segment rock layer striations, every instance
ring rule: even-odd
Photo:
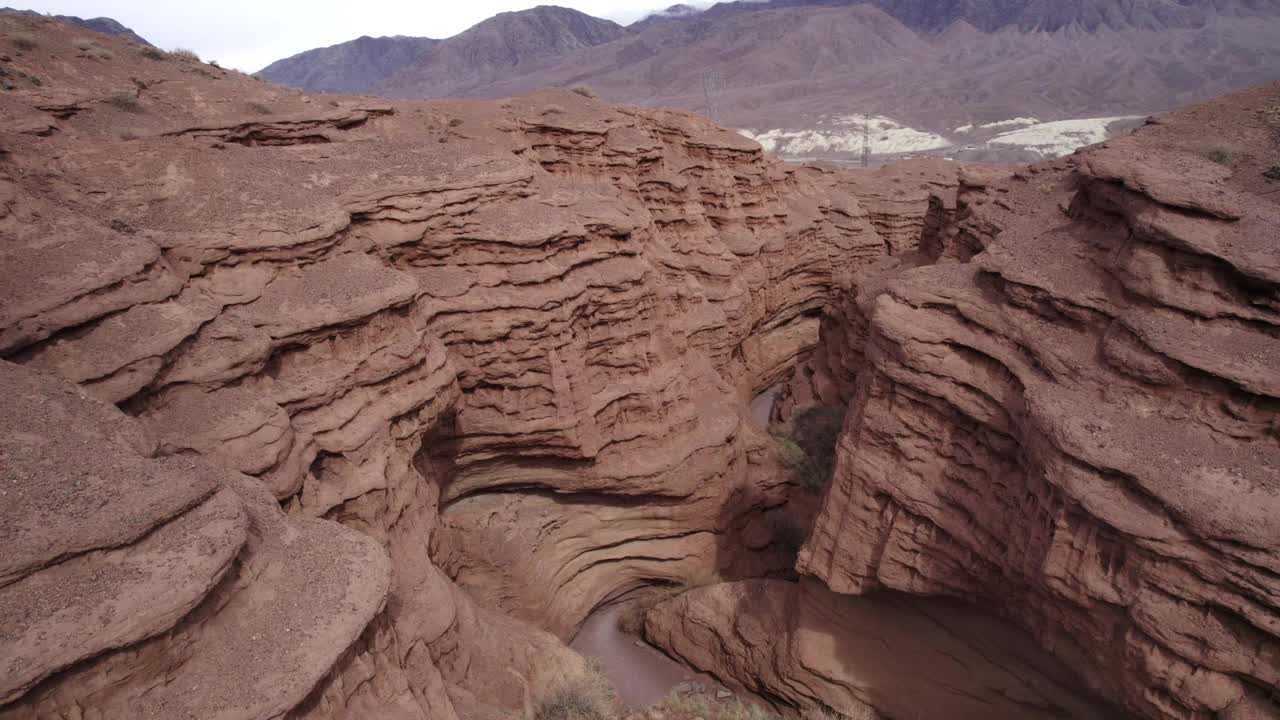
[[[757,144],[690,114],[618,108],[567,90],[498,102],[373,103],[361,98],[313,97],[176,57],[154,58],[120,40],[109,40],[117,61],[76,56],[71,29],[23,18],[12,27],[37,36],[37,47],[11,56],[14,68],[41,81],[0,96],[0,307],[0,346],[7,378],[45,385],[95,410],[66,410],[43,419],[39,391],[10,413],[17,448],[5,454],[23,500],[7,508],[3,596],[7,652],[0,717],[75,716],[85,708],[116,718],[131,704],[154,716],[241,717],[505,717],[583,661],[562,644],[598,603],[644,584],[791,572],[795,539],[780,543],[766,515],[785,501],[788,488],[765,433],[747,419],[747,399],[781,378],[814,342],[835,271],[883,256],[887,244],[866,210],[835,184],[765,158]],[[142,437],[97,437],[94,413]],[[275,685],[269,704],[253,694]]]
[[[1263,172],[1277,148],[1275,85],[1151,121],[1138,132],[1056,162],[1011,172],[963,172],[958,191],[934,203],[955,207],[947,221],[922,235],[920,251],[863,271],[826,314],[819,350],[793,383],[790,394],[849,405],[834,478],[798,566],[840,594],[865,594],[880,589],[963,598],[1011,617],[1103,693],[1145,718],[1279,717],[1280,579],[1280,447],[1277,442],[1279,204]],[[1205,156],[1206,134],[1242,149],[1226,166]]]

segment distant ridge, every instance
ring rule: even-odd
[[[363,38],[322,49],[308,51],[266,66],[258,74],[267,79],[312,91],[359,93],[379,92],[392,77],[402,77],[400,94],[457,94],[448,90],[461,86],[477,87],[511,75],[531,63],[560,57],[576,50],[604,44],[628,35],[629,31],[618,24],[570,9],[553,6],[540,6],[524,11],[500,13],[447,40],[413,37]],[[418,68],[421,72],[402,74],[408,68]]]
[[[446,40],[366,38],[278,62],[261,71],[266,78],[309,90],[337,90],[401,98],[449,96],[506,97],[545,87],[589,85],[606,100],[652,106],[681,107],[705,113],[721,123],[758,132],[826,130],[834,120],[862,115],[890,117],[902,125],[949,137],[957,127],[1033,116],[1043,121],[1140,116],[1189,104],[1225,92],[1280,78],[1280,0],[775,0],[719,3],[702,10],[676,5],[625,27],[569,9],[547,6],[498,15]],[[394,51],[394,43],[421,43],[417,53]]]
[[[354,40],[328,47],[310,50],[273,63],[260,71],[259,75],[275,82],[316,92],[363,94],[371,92],[378,84],[404,67],[422,60],[440,40],[428,38],[396,36],[375,38],[365,36]]]
[[[22,15],[46,17],[106,34],[124,37],[143,45],[151,46],[152,44],[129,28],[112,18],[100,17],[86,19],[74,16],[60,15],[47,15],[30,10],[22,10],[6,7],[0,8],[0,14],[18,14]]]

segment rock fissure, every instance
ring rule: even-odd
[[[141,113],[112,107],[48,117],[52,133],[1,132],[0,239],[0,385],[12,400],[0,416],[4,547],[0,591],[0,717],[380,718],[482,720],[520,714],[586,665],[566,644],[589,616],[640,589],[682,590],[643,615],[644,638],[673,656],[781,709],[816,707],[889,717],[1106,718],[1124,712],[1150,720],[1273,719],[1280,658],[1280,453],[1277,442],[1275,209],[1256,180],[1203,159],[1193,143],[1205,113],[1244,118],[1275,94],[1267,87],[1176,115],[1068,158],[1014,171],[916,161],[868,172],[780,164],[747,139],[688,113],[622,108],[567,90],[494,101],[435,100],[370,107],[366,99],[312,97],[174,60],[149,66]],[[128,66],[81,58],[67,29],[32,18],[43,51],[13,60],[50,84],[0,94],[0,118],[23,118],[52,105],[49,87],[100,94],[133,87]],[[774,427],[816,407],[845,410],[826,487],[812,488],[790,471]],[[1238,122],[1239,141],[1271,149],[1276,140],[1252,119]]]

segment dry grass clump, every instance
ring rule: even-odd
[[[597,662],[591,661],[582,675],[565,679],[551,690],[534,711],[532,720],[615,720],[618,716],[619,701],[611,685]]]
[[[1234,163],[1235,155],[1231,150],[1223,146],[1214,146],[1203,149],[1201,153],[1203,157],[1213,162],[1226,166],[1230,166]]]
[[[598,98],[597,94],[593,89],[586,85],[578,85],[571,88],[571,91],[584,97],[591,98]]]
[[[270,106],[260,102],[249,102],[247,106],[249,110],[255,113],[265,115],[270,114],[273,112]]]
[[[83,37],[73,40],[73,46],[87,56],[105,60],[110,60],[114,58],[114,54],[100,45],[95,40],[88,38]]]
[[[166,60],[169,56],[168,54],[157,48],[152,46],[143,46],[138,50],[141,56],[149,60],[160,61]]]
[[[35,37],[27,33],[16,33],[9,35],[9,42],[18,50],[24,52],[34,50],[38,45]]]
[[[836,712],[826,708],[805,710],[801,715],[802,720],[881,720],[881,716],[871,706],[863,704],[854,709],[846,709],[842,712]]]
[[[541,112],[542,116],[563,114],[565,112],[564,108],[558,105],[552,104],[544,108]]]
[[[637,720],[691,720],[698,718],[705,720],[781,720],[778,715],[757,704],[745,702],[737,698],[717,700],[702,693],[674,691],[661,702],[648,708],[635,716]]]
[[[845,407],[813,406],[800,411],[788,422],[772,426],[769,431],[774,438],[783,461],[792,472],[793,479],[802,485],[811,489],[819,489],[825,486],[830,478],[835,458],[835,446],[843,425]]]
[[[136,113],[144,112],[144,109],[136,96],[125,93],[118,93],[107,98],[104,102],[115,109],[125,112]]]
[[[1264,122],[1275,129],[1280,129],[1280,101],[1262,109],[1261,114]]]
[[[175,48],[168,52],[169,56],[175,59],[187,62],[200,62],[200,58],[197,53],[192,50],[185,48]]]

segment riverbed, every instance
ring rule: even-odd
[[[681,683],[698,681],[709,687],[714,683],[711,679],[680,664],[646,643],[621,631],[618,626],[618,619],[626,607],[626,603],[614,603],[597,609],[583,624],[570,645],[582,655],[599,660],[605,674],[613,684],[623,702],[630,707],[641,707],[659,702]]]

